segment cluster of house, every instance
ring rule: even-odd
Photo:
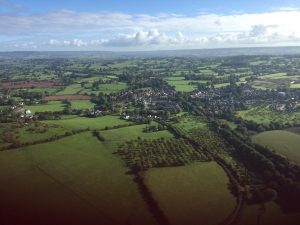
[[[128,120],[136,122],[140,122],[144,117],[131,111],[124,111],[120,113],[120,117],[125,120]],[[149,114],[148,116],[147,114],[147,118],[152,119],[160,119],[160,117],[156,115],[153,115]]]
[[[274,101],[272,105],[271,106],[274,111],[294,112],[299,110],[300,108],[300,102],[296,100],[298,99],[292,98],[281,101]]]
[[[300,107],[299,100],[295,97],[293,95],[289,95],[285,92],[270,92],[262,90],[257,90],[250,87],[244,87],[241,93],[237,96],[232,95],[228,93],[228,90],[224,89],[212,89],[205,91],[198,91],[191,94],[191,98],[197,98],[202,100],[207,103],[208,110],[214,113],[218,113],[220,111],[227,111],[231,109],[238,110],[243,110],[244,107],[250,106],[257,105],[262,103],[271,105],[273,110],[278,111],[292,112],[298,110]]]
[[[122,91],[116,95],[114,96],[113,96],[115,101],[116,100],[124,102],[132,102],[137,103],[145,101],[150,101],[155,98],[155,99],[163,97],[168,97],[168,96],[173,93],[170,93],[166,90],[158,90],[154,91],[153,89],[149,88],[150,89],[146,89],[128,90]]]
[[[20,108],[17,112],[21,119],[22,118],[26,118],[31,119],[33,118],[33,114],[32,114],[31,110],[23,108]]]
[[[0,92],[0,99],[9,99],[12,97],[8,94],[1,94]]]
[[[91,117],[97,117],[103,115],[103,111],[97,109],[91,108],[89,109],[88,110],[85,114],[86,116]]]

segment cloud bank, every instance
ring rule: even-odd
[[[162,14],[156,15],[138,14],[134,15],[122,13],[102,12],[87,13],[64,10],[60,11],[29,15],[0,13],[0,45],[4,50],[16,48],[23,49],[28,49],[32,48],[46,50],[70,50],[74,49],[97,50],[108,49],[115,50],[122,49],[126,50],[145,49],[201,48],[224,47],[259,46],[296,45],[300,45],[300,30],[297,24],[300,19],[300,9],[284,7],[263,13],[240,13],[229,15],[222,15],[211,13],[190,16],[171,14]]]

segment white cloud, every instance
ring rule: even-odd
[[[292,7],[281,7],[279,8],[274,8],[275,11],[279,10],[280,11],[298,11],[299,9],[300,8]]]
[[[73,46],[78,47],[86,46],[88,44],[80,39],[75,39],[71,42]]]
[[[160,32],[156,29],[151,29],[148,31],[139,31],[135,33],[131,34],[122,34],[112,39],[102,41],[102,45],[105,46],[115,47],[116,46],[120,47],[137,46],[143,46],[164,45],[171,45],[184,43],[185,38],[181,32],[179,32],[175,35],[167,35],[164,33]]]
[[[71,45],[71,41],[65,40],[63,41],[63,45],[67,46]]]
[[[52,40],[49,40],[49,44],[52,45],[56,45],[60,44],[60,41],[54,39],[50,39]]]
[[[22,36],[33,41],[35,46],[42,48],[55,47],[88,49],[93,50],[96,48],[150,48],[154,46],[160,46],[168,48],[177,48],[230,47],[265,45],[300,44],[300,30],[297,23],[300,21],[300,9],[295,8],[285,7],[286,8],[273,9],[273,11],[262,13],[233,13],[230,15],[220,15],[212,13],[201,13],[196,16],[189,16],[173,14],[161,14],[157,15],[137,14],[132,15],[123,13],[100,12],[90,13],[70,11],[66,10],[41,14],[26,15],[22,14],[12,15],[4,14],[0,14],[0,35],[6,39],[12,37],[19,40],[18,46],[22,46],[22,43],[29,43],[25,40],[21,42]],[[28,48],[32,45],[27,44]]]

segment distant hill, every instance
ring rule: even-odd
[[[31,51],[9,52],[0,52],[0,59],[5,59],[18,58],[22,59],[47,58],[94,58],[111,59],[116,58],[139,57],[202,57],[200,58],[213,57],[235,56],[242,55],[300,55],[300,46],[296,46],[290,47],[266,47],[244,48],[230,48],[208,49],[175,50],[149,51],[138,51],[124,52],[102,51],[36,51]]]

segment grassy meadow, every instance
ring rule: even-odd
[[[71,103],[71,107],[74,109],[87,109],[92,108],[96,105],[95,104],[88,100],[74,100],[70,101]]]
[[[154,198],[157,202],[172,225],[195,224],[201,224],[212,225],[221,224],[233,210],[236,203],[235,198],[230,192],[227,187],[229,180],[226,174],[220,166],[214,162],[201,162],[182,167],[156,168],[148,170],[145,175],[145,181],[152,193]]]
[[[267,131],[254,136],[252,139],[254,142],[263,146],[266,146],[272,149],[281,154],[286,156],[291,160],[297,162],[295,163],[300,163],[300,135],[288,131],[282,130],[275,130],[273,131]]]
[[[169,77],[165,80],[167,81],[169,85],[174,86],[176,91],[186,92],[190,92],[197,89],[197,85],[192,85],[189,83],[193,81],[191,80],[185,80],[185,78],[180,76],[176,77],[175,76],[173,77]]]
[[[93,225],[96,219],[104,224],[155,224],[154,220],[149,213],[143,200],[138,191],[131,175],[126,175],[127,170],[120,159],[112,153],[111,149],[101,143],[89,132],[84,133],[61,139],[55,142],[30,146],[20,149],[0,153],[0,182],[7,184],[0,187],[2,205],[1,210],[3,224],[14,224],[17,219],[27,224],[39,222],[43,224],[76,224],[80,221]],[[57,215],[49,218],[49,214]],[[20,218],[13,217],[16,213]],[[28,204],[32,207],[24,207]]]
[[[26,110],[27,109],[31,110],[32,113],[40,112],[53,111],[51,112],[58,111],[62,111],[64,108],[64,104],[60,101],[50,101],[50,102],[43,104],[39,104],[26,106]]]
[[[77,94],[89,94],[87,95],[93,94],[98,95],[99,93],[103,93],[107,94],[114,93],[126,88],[127,86],[127,84],[122,82],[115,82],[117,83],[100,84],[98,90],[92,90],[92,88],[91,84],[86,86],[87,87],[82,87],[80,83],[77,83],[69,85],[70,86],[65,87],[65,89],[56,93],[58,95]],[[94,81],[90,79],[89,81],[91,82]]]
[[[121,119],[117,116],[114,116],[108,115],[106,116],[98,117],[94,118],[82,117],[72,117],[64,119],[58,120],[50,120],[44,121],[46,124],[51,125],[57,125],[55,126],[61,127],[67,130],[82,129],[88,128],[93,129],[103,129],[106,127],[111,127],[119,125],[130,124],[129,122]]]

